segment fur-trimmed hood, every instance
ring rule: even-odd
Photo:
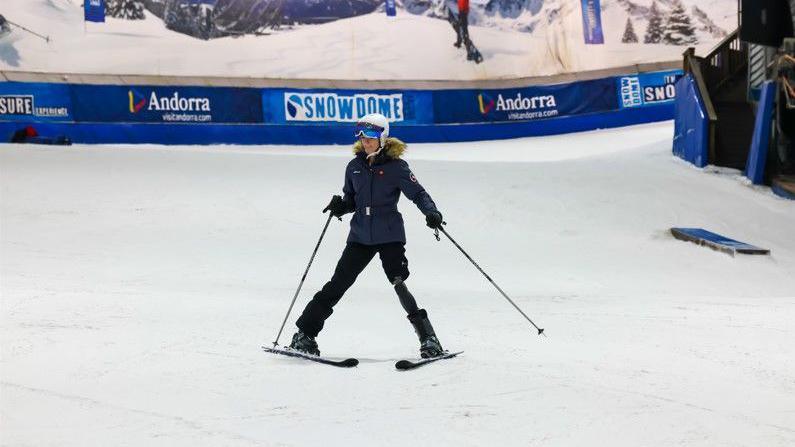
[[[385,143],[381,153],[391,158],[395,159],[399,159],[401,155],[406,151],[407,144],[398,139],[393,137],[388,137]],[[356,154],[365,152],[361,141],[357,141],[353,147],[353,153]]]

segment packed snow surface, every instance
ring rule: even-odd
[[[418,342],[376,259],[340,303],[318,340],[324,355],[361,358],[359,367],[345,370],[261,352],[274,338],[326,218],[320,211],[340,188],[350,151],[347,147],[272,147],[0,146],[0,444],[11,446],[308,446],[315,445],[586,446],[790,446],[795,444],[795,237],[795,205],[732,175],[696,169],[670,156],[671,123],[571,135],[492,142],[411,145],[405,157],[448,221],[448,231],[549,336],[541,338],[445,238],[437,242],[411,201],[400,201],[407,227],[411,276],[406,283],[430,316],[445,348],[465,351],[464,355],[410,372],[396,372],[394,361],[416,355]],[[289,341],[299,311],[330,276],[347,234],[347,219],[332,222],[281,341]],[[731,256],[671,238],[670,226],[698,226],[771,249],[772,256]]]

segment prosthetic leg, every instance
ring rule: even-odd
[[[420,342],[420,353],[422,358],[436,357],[444,353],[444,351],[427,316],[427,312],[423,309],[418,309],[416,301],[407,288],[402,278],[396,277],[392,283],[399,297],[401,305],[407,313],[407,317],[414,328]]]

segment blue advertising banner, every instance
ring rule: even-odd
[[[370,91],[336,90],[267,89],[262,92],[263,114],[265,123],[286,124],[317,124],[322,125],[352,123],[368,113],[382,113],[393,125],[414,124],[429,124],[433,122],[432,95],[430,91],[398,91],[390,90]]]
[[[105,22],[105,0],[84,0],[84,5],[85,21],[98,22]]]
[[[585,41],[586,44],[604,44],[604,40],[602,26],[600,0],[582,0],[583,29]]]
[[[26,83],[12,82],[1,82],[0,87],[0,121],[72,121],[72,109],[68,85],[60,84]]]
[[[259,123],[263,122],[260,90],[248,88],[173,87],[117,86],[72,85],[72,99],[75,121],[84,122],[144,122],[167,123]]]
[[[0,82],[0,139],[8,138],[23,125],[33,124],[41,135],[65,136],[77,143],[233,144],[346,144],[352,141],[351,124],[367,113],[378,112],[386,115],[396,130],[396,135],[408,142],[473,141],[557,134],[667,120],[673,117],[675,91],[672,95],[668,84],[682,74],[680,70],[601,79],[556,85],[484,90],[383,90],[271,89],[203,87],[126,86]]]
[[[491,90],[443,90],[433,92],[434,117],[436,123],[461,123],[531,121],[572,115],[614,110],[618,108],[616,101],[616,85],[613,78],[603,79],[548,86]]]
[[[676,96],[676,90],[675,85],[677,81],[683,74],[683,70],[674,70],[661,72],[643,73],[634,75],[624,76],[616,78],[617,86],[619,94],[619,104],[622,109],[638,107],[645,107],[675,102]]]

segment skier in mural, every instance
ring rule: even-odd
[[[469,40],[468,28],[469,0],[457,0],[458,16],[458,28],[456,29],[457,39],[454,45],[456,48],[460,48],[462,41],[466,41]]]
[[[10,26],[4,16],[0,14],[0,37],[1,37],[11,32],[11,30]]]
[[[324,321],[333,313],[333,308],[376,254],[380,257],[381,263],[388,280],[394,288],[411,324],[420,340],[420,353],[423,358],[437,357],[445,353],[429,320],[425,309],[420,309],[406,285],[409,272],[405,249],[406,238],[402,217],[397,207],[401,192],[418,207],[425,216],[427,226],[435,229],[441,227],[443,219],[434,202],[412,173],[407,162],[400,158],[407,146],[401,141],[389,136],[389,122],[382,114],[369,114],[360,119],[355,128],[355,135],[358,139],[353,148],[355,157],[347,165],[342,197],[335,195],[323,212],[328,212],[337,217],[353,212],[347,243],[331,279],[313,296],[296,323],[299,330],[293,337],[290,348],[308,354],[321,355],[315,339],[324,326]]]
[[[448,12],[448,20],[453,27],[456,33],[456,41],[453,46],[460,49],[462,42],[467,52],[467,60],[471,60],[480,63],[483,59],[481,54],[471,41],[468,30],[469,0],[447,0],[446,5]],[[455,14],[453,11],[457,11]]]

